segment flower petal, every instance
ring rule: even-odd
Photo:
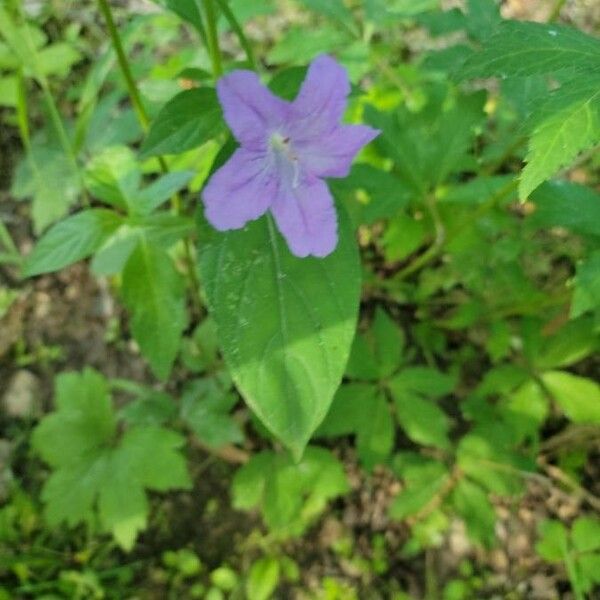
[[[306,78],[296,98],[292,103],[291,110],[291,117],[292,121],[290,132],[294,139],[301,140],[327,133],[336,127],[344,114],[350,89],[350,84],[346,70],[328,55],[321,55],[313,61],[309,67]]]
[[[277,192],[277,182],[267,156],[263,153],[254,152],[241,148],[236,150],[227,163],[214,173],[205,188],[202,195],[205,206],[205,215],[208,221],[218,230],[238,229],[243,227],[247,222],[259,218],[269,207]]]
[[[240,144],[250,149],[259,150],[265,148],[268,140],[268,131],[280,127],[286,120],[289,110],[289,104],[271,93],[260,81],[255,72],[244,70],[237,70],[221,78],[217,84],[217,92],[224,114],[227,123]]]
[[[295,144],[294,148],[304,169],[313,175],[319,177],[347,177],[353,160],[361,149],[379,135],[380,131],[367,126],[359,125],[340,125],[324,137],[302,141]]]
[[[284,183],[279,187],[279,192],[271,206],[271,210],[280,231],[286,240],[293,255],[300,257],[305,257],[311,255],[318,257],[325,257],[333,251],[337,244],[337,217],[333,199],[325,182],[315,178],[305,178],[296,188]]]

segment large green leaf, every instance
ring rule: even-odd
[[[355,329],[360,291],[360,274],[356,244],[346,216],[341,213],[340,239],[337,249],[325,259],[293,257],[269,216],[254,222],[242,230],[213,236],[203,248],[200,258],[201,279],[206,291],[210,310],[217,325],[222,351],[235,382],[247,402],[267,427],[299,458],[309,438],[326,414],[343,374]]]
[[[186,323],[185,300],[182,280],[166,252],[142,240],[127,262],[123,275],[122,291],[124,302],[131,314],[131,330],[143,354],[149,362],[154,372],[159,378],[166,379],[179,350],[182,332]]]
[[[163,154],[178,154],[199,146],[211,139],[223,130],[223,121],[220,108],[215,91],[208,88],[187,90],[177,95],[164,106],[152,123],[148,134],[141,147],[141,156],[145,157]]]
[[[560,108],[555,111],[553,105],[542,107],[542,111],[551,114],[537,125],[530,140],[526,159],[527,164],[521,175],[519,187],[519,195],[521,199],[527,198],[532,191],[561,168],[567,166],[576,158],[578,154],[600,142],[600,77],[592,77],[577,80],[567,87],[558,98],[552,100],[558,100]]]
[[[482,51],[471,56],[460,70],[459,74],[463,79],[483,77],[525,76],[555,72],[562,69],[597,70],[600,62],[600,41],[573,28],[554,24],[545,24],[515,21],[505,21],[498,28],[495,34],[488,39]]]
[[[39,241],[30,255],[26,259],[23,272],[24,276],[33,276],[38,274],[56,271],[85,258],[91,255],[119,226],[122,221],[121,217],[112,211],[103,209],[88,209],[70,217],[54,225]]]

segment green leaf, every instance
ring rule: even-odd
[[[104,481],[99,491],[99,513],[104,526],[111,531],[119,544],[127,551],[133,547],[138,532],[146,527],[148,508],[145,489],[164,492],[173,489],[189,489],[191,484],[184,459],[177,450],[185,443],[184,438],[177,433],[155,426],[137,426],[126,432],[118,447],[110,455],[106,476],[109,481]]]
[[[352,12],[347,8],[342,0],[330,0],[327,2],[323,2],[320,0],[300,0],[301,5],[302,4],[312,11],[320,13],[327,17],[347,25],[352,29],[354,29],[354,24]]]
[[[36,136],[32,141],[31,151],[23,157],[17,166],[11,188],[11,193],[18,199],[25,199],[29,198],[33,199],[32,214],[35,232],[39,233],[50,224],[62,217],[67,213],[70,206],[75,203],[81,190],[81,179],[62,149],[53,142],[47,142],[40,136]],[[49,181],[60,182],[60,185],[48,185]]]
[[[72,526],[94,518],[96,504],[102,528],[111,532],[119,544],[126,550],[132,549],[138,531],[145,527],[148,509],[145,489],[164,491],[177,488],[189,488],[190,482],[184,459],[177,451],[185,441],[179,434],[154,426],[138,426],[128,430],[120,441],[116,440],[117,425],[108,391],[107,382],[101,375],[87,368],[82,374],[72,373],[59,375],[56,382],[56,411],[45,417],[35,430],[32,439],[33,447],[54,470],[43,487],[42,497],[46,505],[46,516],[50,525],[57,525],[63,521]]]
[[[542,379],[552,396],[568,418],[576,423],[600,424],[600,385],[594,381],[565,372],[559,371],[553,371],[543,374]]]
[[[202,14],[200,9],[201,5],[197,0],[154,0],[158,3],[165,6],[174,12],[182,19],[190,23],[199,31],[203,31],[204,29]]]
[[[161,425],[169,421],[176,416],[177,410],[176,404],[173,398],[164,392],[149,390],[124,406],[119,412],[119,417],[131,425]]]
[[[324,448],[308,447],[300,462],[295,462],[288,454],[277,454],[267,451],[254,455],[248,463],[239,469],[234,478],[232,488],[233,502],[234,508],[247,509],[259,504],[265,521],[271,531],[281,537],[300,535],[323,510],[329,500],[348,491],[348,484],[341,464]]]
[[[404,388],[431,397],[437,398],[451,393],[456,385],[456,380],[454,376],[442,373],[434,368],[414,366],[403,369],[394,379],[394,384],[397,389]]]
[[[86,187],[92,195],[98,199],[122,209],[128,209],[141,183],[141,172],[134,154],[127,146],[113,146],[94,156],[86,167],[85,177]]]
[[[402,520],[408,516],[416,514],[423,510],[437,496],[447,483],[449,475],[445,466],[440,462],[407,453],[397,455],[395,469],[404,481],[405,485],[403,490],[395,498],[390,507],[390,516],[395,519]]]
[[[239,426],[229,413],[237,402],[237,396],[221,388],[215,379],[201,379],[193,382],[187,386],[182,399],[181,412],[181,417],[191,428],[201,441],[213,449],[232,443],[241,443],[244,438]]]
[[[200,146],[222,132],[224,128],[221,110],[214,89],[203,88],[183,91],[177,95],[164,106],[153,121],[141,148],[141,154],[143,158],[164,154],[178,154]]]
[[[362,463],[368,469],[384,461],[388,456],[393,446],[394,438],[394,427],[389,404],[384,396],[376,386],[361,384],[349,384],[341,386],[335,396],[331,407],[324,421],[317,431],[318,436],[335,436],[353,434],[357,435],[357,452]]]
[[[600,347],[600,339],[594,330],[593,318],[581,318],[569,321],[564,325],[548,339],[544,343],[540,353],[534,360],[535,367],[539,370],[545,370],[568,366],[580,361],[590,355],[595,353]],[[595,273],[600,281],[600,269]],[[600,303],[598,296],[595,302]]]
[[[268,600],[277,587],[280,576],[280,563],[276,558],[266,557],[258,560],[253,563],[250,569],[246,583],[246,592],[248,600]]]
[[[124,302],[131,314],[131,328],[133,335],[157,377],[164,379],[168,377],[179,349],[182,332],[186,323],[185,298],[183,290],[183,283],[170,258],[167,254],[142,240],[129,259],[123,272],[122,293]]]
[[[408,390],[401,385],[396,385],[393,379],[389,387],[395,402],[397,419],[408,437],[418,444],[430,445],[445,449],[450,447],[448,436],[449,425],[447,416],[432,400],[428,400]]]
[[[600,549],[600,522],[597,518],[587,517],[580,517],[575,520],[572,529],[572,539],[575,550],[579,552],[592,552]]]
[[[368,106],[365,111],[365,117],[368,123],[381,130],[382,134],[374,141],[374,145],[386,156],[392,159],[404,181],[417,193],[422,196],[431,188],[435,187],[446,181],[451,174],[462,169],[475,135],[476,127],[484,121],[485,94],[478,92],[473,94],[454,96],[446,86],[438,85],[427,88],[428,97],[426,105],[417,113],[411,111],[403,105],[393,113],[383,114]]]
[[[568,551],[568,537],[567,530],[561,522],[553,520],[545,520],[538,526],[538,531],[540,538],[535,547],[538,554],[545,560],[552,562],[563,561]]]
[[[10,14],[4,8],[0,7],[0,35],[5,41],[20,63],[31,74],[39,80],[40,70],[38,60],[37,48],[44,44],[45,38],[42,32],[27,23],[17,24]]]
[[[18,87],[18,79],[14,76],[8,76],[6,77],[0,77],[0,106],[9,107],[14,107],[17,105]]]
[[[43,419],[34,432],[32,440],[33,446],[47,463],[54,467],[76,464],[84,455],[92,455],[97,452],[114,437],[116,426],[106,380],[93,369],[87,368],[81,373],[64,373],[58,376],[55,382],[55,397],[56,411]]]
[[[195,174],[191,171],[182,171],[178,172],[172,172],[164,175],[136,194],[133,200],[133,210],[139,214],[146,215],[152,212],[188,184]]]
[[[527,164],[522,173],[519,186],[519,195],[521,199],[527,198],[531,192],[560,169],[571,164],[578,154],[600,142],[600,78],[594,77],[576,81],[577,88],[569,91],[573,100],[569,105],[552,114],[538,125],[532,134],[526,159]]]
[[[54,272],[89,256],[117,229],[122,221],[121,217],[112,211],[101,209],[87,209],[56,224],[39,240],[31,254],[26,259],[23,272],[24,276],[29,277],[43,273]]]
[[[545,24],[508,20],[501,24],[494,35],[487,40],[482,51],[475,54],[468,59],[458,73],[462,79],[501,76],[525,76],[555,72],[562,69],[588,70],[592,71],[597,69],[600,59],[600,41],[574,28],[552,24]]]
[[[496,540],[495,531],[496,516],[492,505],[487,495],[482,488],[466,479],[462,479],[455,488],[452,497],[453,504],[459,515],[464,519],[468,532],[471,537],[487,547],[492,547]]]
[[[371,328],[371,332],[374,343],[374,350],[375,358],[379,368],[380,378],[385,378],[397,370],[401,362],[403,349],[405,340],[403,332],[387,314],[384,310],[378,307],[376,311],[374,320]]]
[[[600,251],[594,252],[581,263],[577,267],[577,273],[575,279],[575,289],[571,306],[571,317],[575,318],[587,312],[596,310],[600,305]]]
[[[439,8],[440,0],[365,0],[365,6],[367,18],[372,21],[379,24],[392,24],[397,23],[398,18],[406,18],[415,16],[428,11],[433,11]]]
[[[337,249],[325,259],[307,258],[301,259],[292,255],[269,217],[260,219],[242,230],[214,236],[202,249],[200,260],[201,279],[204,283],[211,313],[217,325],[221,347],[234,381],[248,404],[271,432],[299,458],[305,445],[327,412],[343,374],[355,329],[360,289],[360,278],[356,242],[343,212],[340,221],[340,238]]]
[[[372,224],[381,219],[393,217],[401,210],[407,206],[412,196],[410,188],[399,178],[395,175],[367,164],[358,163],[354,164],[348,177],[344,179],[330,181],[330,186],[336,196],[344,199],[346,206],[352,204],[349,209],[354,222],[358,224]]]
[[[600,194],[590,187],[564,181],[557,181],[544,184],[532,194],[532,199],[536,205],[536,211],[528,218],[528,222],[535,227],[547,228],[552,227],[564,227],[577,233],[600,236]]]
[[[93,272],[98,275],[112,275],[120,273],[123,269],[127,261],[139,243],[141,233],[140,228],[131,226],[127,223],[123,223],[111,236],[109,236],[95,254],[91,263],[91,267]]]
[[[347,33],[327,24],[324,24],[316,28],[309,28],[297,26],[292,26],[267,54],[267,62],[271,64],[301,64],[310,61],[318,54],[331,52],[349,43],[351,39]]]
[[[41,74],[49,76],[54,75],[64,78],[68,76],[71,71],[72,67],[82,59],[82,55],[71,43],[65,42],[56,42],[38,51],[37,58],[37,66]]]

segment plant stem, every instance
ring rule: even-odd
[[[128,93],[140,124],[145,132],[149,129],[150,119],[142,101],[140,93],[131,71],[129,63],[123,47],[122,41],[114,20],[110,6],[107,0],[98,0],[99,7],[106,22],[113,47],[116,53],[119,66],[126,83]],[[190,238],[185,238],[183,242],[184,246],[184,257],[187,275],[189,280],[195,312],[200,315],[204,312],[199,292],[199,282],[196,276]],[[178,194],[173,194],[171,201],[171,206],[175,214],[182,214],[182,205]],[[161,156],[157,157],[162,173],[168,173],[169,169],[165,159]]]
[[[217,20],[215,6],[213,0],[204,0],[204,4],[207,24],[207,34],[208,48],[212,64],[214,79],[218,79],[223,73],[221,54],[218,40],[217,27]]]
[[[217,0],[219,7],[232,27],[238,38],[240,43],[246,54],[249,64],[253,70],[257,70],[257,64],[252,49],[251,45],[245,35],[243,29],[235,17],[235,16],[227,4],[226,0]]]
[[[139,121],[144,131],[148,130],[150,121],[131,71],[128,60],[125,54],[119,33],[116,27],[112,12],[107,0],[98,0],[98,4],[107,26],[113,47],[116,53],[121,72],[125,80],[131,101]]]

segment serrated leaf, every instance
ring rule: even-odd
[[[294,257],[268,217],[255,221],[242,230],[214,236],[203,248],[200,257],[200,271],[208,299],[210,311],[217,325],[221,347],[234,381],[248,404],[269,430],[299,457],[309,438],[325,416],[344,372],[354,334],[358,308],[360,281],[356,243],[346,217],[341,214],[339,247],[325,259]]]
[[[29,277],[43,273],[54,272],[89,256],[117,229],[122,221],[121,217],[112,211],[104,209],[88,209],[69,217],[53,226],[37,243],[32,252],[27,258],[24,265],[23,275]]]
[[[526,159],[527,164],[521,175],[519,186],[519,197],[525,200],[533,190],[563,167],[569,166],[578,154],[600,142],[600,80],[596,78],[585,82],[585,87],[581,91],[582,97],[568,106],[553,114],[538,125],[532,134]]]
[[[503,22],[485,44],[483,50],[471,56],[459,71],[459,76],[464,79],[501,76],[525,76],[555,72],[562,69],[587,70],[592,71],[597,70],[600,62],[600,41],[574,28],[559,25],[507,20]]]
[[[87,368],[81,373],[64,373],[58,376],[55,383],[55,397],[56,411],[43,419],[34,432],[32,440],[33,446],[45,461],[53,467],[75,464],[81,459],[82,455],[94,454],[111,440],[114,435],[116,426],[106,380],[93,369]]]
[[[259,504],[266,524],[274,533],[281,537],[300,535],[323,509],[329,500],[348,491],[348,483],[342,466],[328,450],[308,446],[300,462],[296,463],[291,456],[265,451],[253,456],[249,462],[238,470],[232,484],[233,505],[237,508],[247,509]]]
[[[215,90],[207,88],[187,90],[177,95],[162,108],[151,124],[150,129],[140,151],[143,158],[164,154],[179,154],[183,152],[202,145],[223,131],[224,127],[221,110]]]
[[[34,432],[32,440],[34,448],[54,470],[44,486],[42,497],[46,505],[46,516],[51,526],[64,522],[72,526],[94,518],[96,504],[102,528],[110,532],[125,550],[131,549],[139,531],[145,527],[148,509],[145,489],[164,491],[177,488],[189,488],[190,482],[184,459],[177,450],[183,445],[184,440],[180,435],[154,425],[134,427],[126,432],[119,442],[116,438],[117,428],[106,381],[101,375],[87,368],[82,374],[72,373],[59,375],[56,385],[56,398],[57,410],[44,418]]]
[[[543,374],[542,379],[548,390],[567,417],[575,423],[600,424],[600,386],[596,381],[561,371],[552,371]]]
[[[140,243],[127,262],[123,274],[122,293],[124,302],[131,314],[131,328],[133,335],[157,377],[163,379],[167,378],[179,350],[182,332],[186,323],[185,299],[183,291],[183,283],[170,258],[165,252],[152,246],[144,240]]]

